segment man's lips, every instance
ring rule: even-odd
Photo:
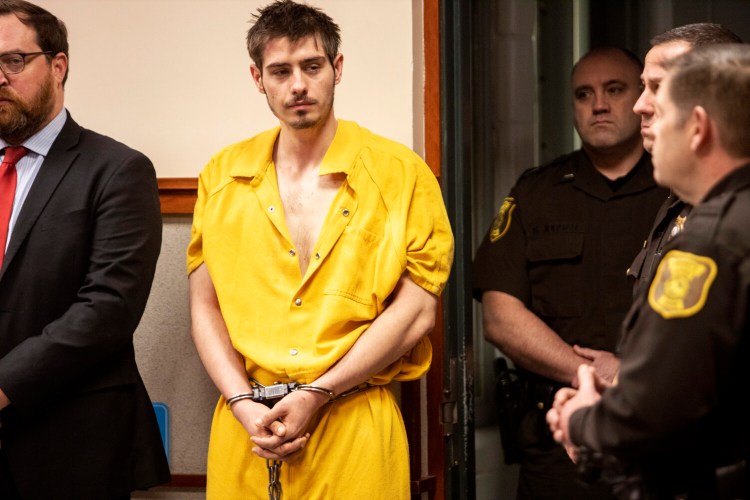
[[[295,101],[287,105],[288,107],[293,108],[310,106],[316,103],[313,101]]]

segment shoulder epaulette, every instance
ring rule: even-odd
[[[569,161],[572,155],[576,154],[576,151],[560,156],[544,164],[538,166],[532,167],[524,171],[519,178],[519,181],[526,178],[531,176],[536,175],[543,173],[552,168],[556,167]]]
[[[700,209],[693,209],[688,217],[688,224],[692,235],[710,241],[714,239],[719,226],[719,222],[727,209],[736,196],[736,192],[726,192],[700,205]]]

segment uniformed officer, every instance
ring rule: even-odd
[[[740,37],[724,26],[713,23],[694,23],[671,29],[651,39],[652,47],[646,55],[642,77],[643,91],[633,109],[641,118],[641,133],[645,150],[650,152],[653,144],[653,136],[651,125],[654,118],[654,100],[655,94],[665,74],[664,62],[686,52],[694,47],[723,43],[742,43]],[[660,208],[648,238],[644,242],[641,250],[628,270],[628,276],[634,283],[634,297],[641,286],[647,287],[652,280],[663,251],[664,245],[673,239],[683,228],[688,215],[692,207],[672,193]]]
[[[631,111],[640,93],[639,78],[642,67],[636,56],[616,47],[594,49],[579,60],[571,73],[575,122],[583,148],[529,171],[520,178],[501,207],[476,255],[474,266],[474,295],[482,301],[485,336],[521,369],[527,382],[527,405],[517,437],[522,451],[518,498],[602,498],[602,494],[578,483],[573,464],[549,434],[543,419],[556,388],[572,384],[578,364],[590,362],[602,377],[612,380],[619,363],[613,354],[622,321],[632,301],[631,289],[624,275],[668,192],[655,186],[649,155],[643,149],[639,132],[639,118]]]
[[[579,369],[580,390],[559,390],[547,418],[556,440],[565,444],[574,457],[578,447],[615,457],[631,475],[629,494],[647,498],[749,498],[747,462],[750,457],[750,429],[740,408],[750,382],[750,224],[750,108],[744,104],[750,101],[750,46],[739,44],[698,47],[666,64],[669,70],[656,96],[655,107],[653,158],[656,181],[671,188],[680,198],[694,207],[679,237],[667,244],[651,286],[640,292],[625,322],[626,333],[618,385],[610,386],[585,365]]]

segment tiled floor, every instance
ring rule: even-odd
[[[476,500],[511,500],[515,498],[518,470],[518,465],[508,466],[503,463],[502,453],[499,432],[497,426],[489,426],[475,429],[475,438],[476,488]]]

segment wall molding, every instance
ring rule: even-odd
[[[198,178],[160,178],[157,180],[162,214],[179,215],[192,215],[197,198]]]

